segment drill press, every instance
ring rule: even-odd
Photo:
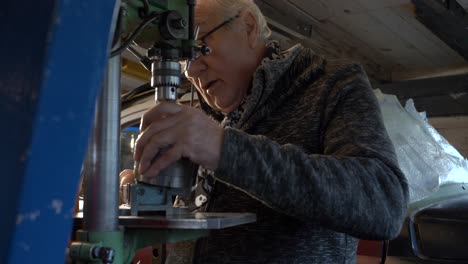
[[[181,159],[164,171],[156,178],[146,178],[136,172],[136,182],[127,186],[124,196],[127,203],[118,210],[118,155],[120,88],[120,53],[134,43],[148,50],[147,56],[138,55],[142,64],[152,72],[151,86],[155,89],[155,101],[175,101],[182,71],[179,62],[186,60],[188,66],[198,53],[207,52],[202,47],[198,47],[196,40],[196,30],[194,24],[195,0],[123,0],[121,6],[115,44],[120,46],[112,51],[106,80],[98,107],[94,138],[90,145],[85,171],[89,172],[87,176],[85,194],[84,215],[77,214],[75,225],[84,228],[76,232],[77,241],[70,244],[69,257],[82,263],[100,261],[104,263],[130,263],[136,249],[155,244],[194,239],[208,235],[208,230],[225,228],[255,221],[255,215],[246,213],[208,213],[198,212],[194,213],[172,209],[172,199],[175,195],[188,193],[196,175],[197,166],[186,159]],[[133,33],[127,33],[129,28],[134,28]]]
[[[147,67],[151,66],[151,85],[155,90],[155,102],[177,102],[177,90],[180,84],[182,70],[179,61],[193,59],[198,49],[194,27],[193,17],[195,1],[187,1],[187,5],[180,5],[180,9],[187,8],[188,20],[178,11],[166,11],[158,14],[158,33],[153,35],[153,45],[148,49],[147,56],[137,56]],[[121,206],[121,211],[134,216],[140,214],[165,214],[173,212],[172,197],[179,195],[185,195],[189,193],[193,180],[196,176],[197,166],[184,157],[164,170],[155,178],[148,178],[140,174],[136,162],[134,169],[136,182],[124,187],[124,201],[126,205]],[[140,41],[144,46],[146,38]],[[147,10],[142,13],[148,13],[151,11]]]

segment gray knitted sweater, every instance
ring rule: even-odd
[[[360,65],[344,61],[325,61],[310,50],[296,45],[282,59],[263,61],[254,75],[252,89],[255,103],[247,105],[235,127],[226,127],[220,164],[214,174],[216,181],[207,210],[219,212],[251,212],[257,214],[257,222],[245,225],[212,232],[210,237],[198,241],[194,263],[355,263],[358,239],[390,239],[398,235],[407,209],[408,192],[406,178],[399,169],[393,147],[383,125],[379,108],[365,73]],[[205,110],[211,114],[216,115],[203,104]]]

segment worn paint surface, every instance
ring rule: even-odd
[[[10,242],[9,259],[6,263],[64,263],[65,252],[71,232],[73,209],[79,182],[82,163],[84,158],[93,119],[96,99],[103,79],[110,42],[110,32],[112,19],[116,0],[61,0],[55,2],[49,1],[48,11],[49,17],[42,17],[50,22],[45,42],[34,46],[35,53],[44,53],[44,64],[28,65],[17,68],[13,76],[21,81],[26,69],[40,72],[40,80],[37,84],[37,89],[30,91],[29,96],[37,100],[37,104],[31,124],[30,142],[19,157],[24,165],[23,173],[13,176],[23,179],[16,197],[17,205],[14,228]],[[36,17],[26,18],[31,24],[20,33],[26,35],[35,30]],[[13,118],[20,112],[22,107],[9,104],[9,113]],[[22,100],[11,86],[6,92]],[[22,6],[35,1],[26,1]]]
[[[17,1],[3,1],[0,10],[0,32],[1,36],[0,47],[0,56],[2,60],[0,67],[0,120],[3,126],[0,132],[0,138],[4,141],[0,161],[2,172],[2,190],[0,194],[0,200],[2,204],[2,211],[0,221],[0,263],[6,263],[10,249],[10,242],[15,228],[17,204],[19,200],[24,174],[31,151],[30,146],[36,109],[42,81],[42,74],[41,70],[46,60],[46,55],[43,51],[45,43],[47,42],[51,19],[50,11],[54,9],[55,1],[51,0],[37,1],[23,1],[20,6]],[[36,212],[32,211],[28,217],[35,217]],[[30,26],[34,23],[34,29]]]

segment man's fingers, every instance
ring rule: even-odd
[[[177,124],[180,119],[180,115],[176,114],[174,116],[168,117],[157,122],[151,124],[141,133],[136,142],[134,154],[134,159],[138,161],[141,157],[143,151],[150,140],[160,132],[169,128]]]
[[[154,158],[162,152],[166,151],[175,141],[174,139],[175,135],[170,133],[166,130],[161,132],[156,135],[153,135],[146,145],[145,144],[140,159],[140,173],[144,175],[146,171],[151,165]]]
[[[140,130],[142,131],[146,129],[151,123],[158,121],[165,118],[170,115],[177,113],[182,110],[182,106],[179,105],[175,103],[163,102],[161,102],[149,110],[143,115],[140,126]]]
[[[164,152],[162,153],[154,160],[149,169],[148,169],[144,172],[145,177],[157,177],[158,174],[163,170],[178,160],[182,157],[182,151],[180,146],[176,145],[176,146],[171,147]]]

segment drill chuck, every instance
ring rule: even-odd
[[[157,60],[152,62],[152,73],[151,86],[155,88],[155,97],[156,101],[176,101],[177,97],[177,88],[180,84],[180,80],[181,68],[180,63],[176,61],[164,60]]]

